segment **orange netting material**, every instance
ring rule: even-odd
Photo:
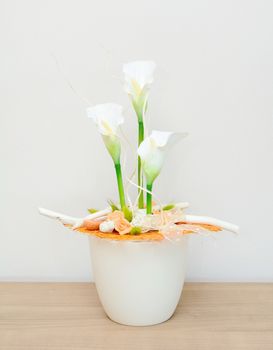
[[[105,233],[98,230],[89,230],[85,228],[77,228],[76,231],[89,235],[94,236],[105,239],[109,239],[121,241],[159,241],[164,239],[164,235],[158,231],[153,231],[136,235],[127,234],[123,235],[119,235],[117,232],[109,233]],[[213,232],[218,232],[222,230],[220,227],[212,225],[204,224],[189,223],[192,225],[194,225],[205,229],[206,230]],[[195,232],[191,230],[185,230],[180,234],[191,234]],[[180,224],[184,224],[184,221],[183,223],[181,222]]]

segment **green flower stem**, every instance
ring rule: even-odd
[[[124,211],[126,209],[126,205],[124,191],[122,176],[121,166],[120,163],[115,163],[115,167],[117,179],[118,187],[120,202],[121,209]]]
[[[138,146],[141,144],[144,138],[144,126],[142,118],[139,118],[138,127]],[[138,155],[138,186],[143,186],[143,178],[141,166],[141,159]],[[139,208],[142,209],[144,208],[144,199],[143,190],[139,188],[138,191],[139,196],[138,203]]]
[[[146,199],[146,213],[148,214],[152,214],[152,194],[150,193],[148,193],[153,191],[152,190],[152,184],[147,184],[147,190],[150,192],[147,192],[146,195],[147,196]]]

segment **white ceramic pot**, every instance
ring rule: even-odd
[[[187,236],[181,236],[177,240],[173,241],[165,239],[161,241],[147,242],[119,241],[90,237],[91,253],[91,257],[95,283],[100,300],[107,315],[114,321],[122,324],[136,326],[144,326],[157,324],[168,320],[173,314],[179,301],[183,287],[185,275],[185,259],[187,243]]]

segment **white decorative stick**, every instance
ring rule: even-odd
[[[100,216],[104,216],[112,212],[112,211],[111,207],[107,207],[107,208],[88,215],[89,216],[84,217],[84,219],[92,220],[102,217]]]
[[[38,208],[40,214],[47,217],[61,221],[64,224],[68,224],[73,225],[80,220],[82,220],[79,218],[71,217],[63,214],[46,209],[42,208]]]
[[[185,216],[185,220],[187,223],[191,223],[208,224],[218,226],[228,231],[235,232],[233,233],[237,233],[239,232],[239,228],[238,226],[224,221],[209,217],[204,216],[186,215]]]
[[[105,221],[107,218],[107,216],[100,216],[102,217],[95,218],[91,221]],[[90,219],[86,219],[84,220],[88,220]]]
[[[73,226],[73,229],[76,229],[83,226],[84,222],[84,220],[95,220],[95,221],[105,217],[108,214],[113,211],[112,210],[111,207],[107,207],[107,208],[100,211],[98,211],[94,213],[90,214],[83,218],[78,220]]]
[[[75,229],[83,226],[84,220],[88,219],[89,220],[98,220],[106,217],[104,216],[111,212],[111,208],[109,207],[105,209],[94,213],[87,216],[83,218],[78,218],[72,217],[56,212],[46,209],[42,208],[38,208],[40,214],[48,217],[54,219],[61,221],[64,224],[68,224],[73,226],[73,229]]]

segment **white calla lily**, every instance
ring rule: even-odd
[[[142,161],[143,170],[146,177],[147,184],[152,184],[161,171],[166,153],[176,142],[187,135],[186,133],[182,133],[168,132],[158,131],[154,130],[149,137],[145,138],[141,144],[138,149],[138,154]]]
[[[119,162],[120,158],[121,149],[119,137],[117,136],[118,128],[124,121],[122,113],[122,106],[112,103],[107,103],[94,106],[87,109],[87,113],[88,117],[92,119],[95,123],[97,125],[98,129],[102,136],[105,144],[115,164]]]
[[[123,65],[123,71],[125,78],[125,91],[131,96],[134,108],[137,114],[139,120],[142,120],[143,114],[146,108],[147,98],[147,94],[150,86],[153,81],[153,74],[156,66],[153,61],[135,61]]]
[[[127,93],[135,97],[137,97],[145,87],[148,87],[153,81],[153,75],[156,65],[153,61],[135,61],[123,65],[123,70],[125,77],[126,84],[125,89]]]
[[[120,204],[122,209],[126,214],[126,205],[122,175],[121,165],[120,163],[121,147],[120,140],[117,134],[119,126],[124,123],[124,119],[122,113],[122,106],[116,104],[110,103],[93,106],[87,109],[87,113],[89,118],[93,120],[97,126],[99,131],[101,134],[105,144],[114,162],[120,199]]]
[[[133,107],[136,113],[138,120],[138,145],[140,145],[144,138],[145,131],[144,118],[144,114],[147,108],[147,103],[149,88],[153,80],[153,74],[156,66],[153,61],[135,61],[123,65],[123,71],[125,78],[125,90],[131,98]],[[141,161],[138,156],[138,184],[139,188],[138,193],[138,202],[139,208],[144,208],[143,192],[141,188],[143,184],[143,179],[141,165]]]

